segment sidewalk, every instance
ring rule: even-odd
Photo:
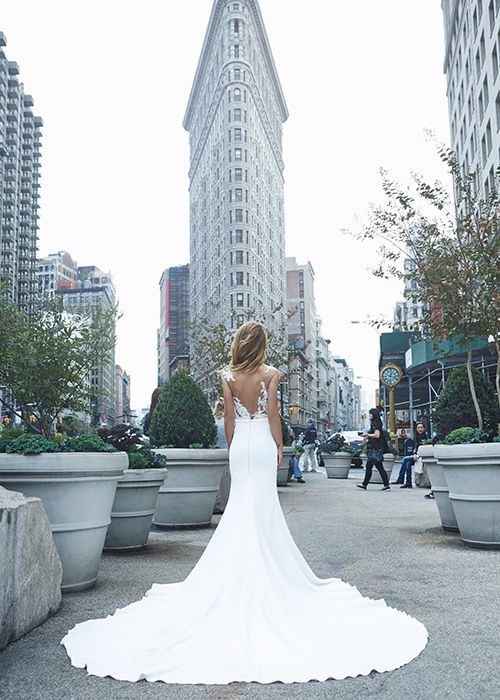
[[[104,555],[96,590],[65,596],[59,614],[0,654],[0,699],[5,700],[111,700],[167,698],[178,700],[199,699],[276,698],[282,700],[305,698],[420,700],[493,700],[500,697],[500,593],[500,552],[467,549],[456,535],[445,534],[440,528],[435,503],[426,499],[422,489],[381,491],[379,485],[372,485],[366,493],[354,486],[362,471],[354,471],[354,478],[343,481],[329,480],[322,474],[306,474],[307,485],[293,484],[280,490],[280,499],[293,536],[315,573],[322,577],[338,576],[357,586],[365,596],[385,599],[387,603],[416,617],[427,626],[431,640],[420,658],[399,670],[366,678],[287,685],[174,686],[142,683],[130,684],[90,677],[71,666],[59,642],[69,628],[79,621],[106,615],[143,596],[153,582],[163,583],[183,580],[197,561],[215,528],[198,531],[153,532],[148,548],[140,554]],[[217,645],[217,629],[213,641]]]

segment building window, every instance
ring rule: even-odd
[[[490,0],[488,9],[489,15],[490,33],[493,33],[494,28],[495,24],[495,4],[494,0]]]
[[[238,223],[242,223],[243,221],[243,210],[241,209],[236,209],[235,212],[235,221]]]
[[[234,101],[241,101],[241,89],[239,88],[235,88],[234,91]]]
[[[235,201],[238,202],[242,202],[243,198],[243,190],[238,188],[236,189],[235,190]]]
[[[244,284],[244,273],[242,272],[236,272],[236,285],[239,286],[243,286]]]
[[[239,35],[240,31],[240,21],[237,19],[236,18],[233,22],[233,30],[234,34]]]
[[[492,136],[491,123],[489,120],[486,129],[486,141],[488,157],[491,152],[492,148]]]
[[[234,121],[242,122],[241,121],[242,115],[242,111],[241,108],[236,108],[238,109],[234,109]]]
[[[239,59],[240,57],[240,46],[238,45],[234,45],[234,57],[235,59]]]
[[[494,166],[491,166],[489,173],[488,179],[489,181],[489,185],[490,193],[494,193],[496,188],[495,187],[495,173]]]
[[[482,90],[484,98],[484,108],[486,112],[486,110],[488,106],[489,98],[488,81],[488,77],[486,74],[483,83],[483,88]]]
[[[244,305],[244,294],[242,293],[237,293],[236,296],[236,306],[239,307],[243,307]]]
[[[235,264],[238,265],[242,265],[243,263],[243,251],[236,251],[235,256]]]
[[[234,80],[236,81],[240,81],[241,79],[241,69],[239,68],[235,68],[234,71]]]
[[[238,243],[243,243],[243,230],[239,229],[237,229],[235,233],[236,235],[235,241],[238,245]]]
[[[241,141],[242,137],[242,129],[240,128],[235,128],[234,131],[234,137],[235,141]]]
[[[235,160],[240,161],[242,160],[242,149],[240,148],[236,148],[234,152],[235,156]]]
[[[235,182],[242,182],[243,177],[243,173],[242,168],[236,168],[234,172],[235,172],[235,175],[234,176]]]

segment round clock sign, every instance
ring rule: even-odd
[[[402,377],[402,372],[400,368],[396,365],[390,364],[383,367],[380,374],[382,382],[389,387],[395,387],[401,381]]]

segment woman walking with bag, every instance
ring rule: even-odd
[[[388,476],[383,466],[384,440],[383,427],[379,412],[374,408],[369,410],[370,420],[370,428],[368,433],[363,436],[367,441],[367,460],[365,473],[365,477],[362,484],[357,484],[356,487],[366,490],[372,476],[373,467],[376,467],[383,481],[383,486],[382,490],[390,490],[390,488]]]

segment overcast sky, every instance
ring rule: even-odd
[[[34,96],[36,111],[44,120],[40,255],[65,249],[82,265],[94,264],[112,272],[124,317],[120,323],[117,361],[132,375],[132,407],[146,406],[156,382],[156,329],[160,321],[158,284],[163,268],[188,262],[188,138],[181,125],[213,0],[70,0],[1,0],[0,29],[7,35],[7,57],[19,63],[26,90]],[[380,197],[378,170],[383,165],[404,179],[411,169],[434,175],[440,172],[434,147],[425,140],[424,129],[432,129],[443,141],[449,138],[443,69],[443,31],[439,0],[317,0],[312,5],[299,0],[259,0],[291,115],[285,133],[287,254],[312,263],[316,274],[316,302],[334,353],[345,356],[361,378],[371,403],[377,373],[378,333],[351,321],[385,313],[389,318],[400,291],[397,284],[376,281],[368,272],[370,252],[340,233],[363,219],[369,205]]]

